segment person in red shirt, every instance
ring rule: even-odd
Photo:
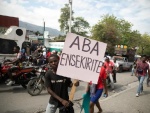
[[[99,113],[103,112],[102,111],[102,109],[100,105],[99,101],[98,101],[102,94],[104,88],[106,88],[106,79],[107,75],[106,77],[106,71],[105,66],[103,66],[99,69],[101,69],[99,77],[98,82],[95,88],[96,88],[95,91],[95,93],[91,96],[90,103],[90,113],[94,113],[94,105],[96,105],[99,111]],[[88,84],[88,85],[87,89],[88,87],[87,92],[90,92],[88,91],[92,89],[90,89],[90,84]]]
[[[46,55],[46,61],[48,64],[48,59],[51,55],[51,53],[49,49],[48,48]]]
[[[137,69],[137,74],[136,74],[138,78],[139,82],[139,85],[137,91],[136,97],[138,97],[143,91],[143,83],[148,71],[148,75],[150,76],[150,69],[148,63],[146,62],[146,58],[144,55],[141,60],[141,62],[140,60],[137,64],[136,71]]]
[[[109,84],[110,82],[111,88],[113,91],[114,87],[113,75],[114,63],[111,61],[110,60],[108,57],[106,57],[104,65],[106,66],[106,72],[109,79]]]
[[[47,50],[46,58],[49,58],[51,54],[50,50]]]

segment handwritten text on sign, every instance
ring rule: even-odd
[[[102,66],[102,62],[106,48],[106,44],[104,43],[93,40],[80,36],[70,33],[69,33],[66,38],[64,46],[60,59],[59,65],[58,67],[57,74],[72,78],[82,80],[88,82],[92,81],[93,83],[97,83],[98,77],[99,77],[100,67]]]

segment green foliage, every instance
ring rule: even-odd
[[[35,34],[35,35],[39,36],[37,35],[41,35],[42,34],[38,31],[36,31]]]
[[[68,32],[69,30],[69,26],[68,22],[70,18],[70,9],[69,4],[65,4],[65,7],[61,8],[61,12],[60,19],[58,20],[60,24],[60,28],[62,32]],[[72,21],[73,19],[73,18],[72,16]],[[73,15],[73,11],[72,14]]]
[[[72,33],[75,33],[83,36],[87,36],[88,30],[87,32],[88,28],[90,28],[89,23],[82,17],[75,17],[77,18],[72,17],[73,24],[71,28]],[[61,12],[60,19],[58,20],[60,24],[60,27],[61,31],[66,32],[70,31],[69,30],[69,25],[70,13],[70,9],[69,4],[65,4],[65,7],[61,8]],[[72,13],[73,15],[73,10]]]
[[[52,40],[50,41],[53,42],[64,42],[66,37],[67,36],[58,35],[60,36],[56,37]]]
[[[74,20],[72,28],[72,32],[82,36],[87,36],[88,31],[87,33],[86,29],[87,31],[90,27],[89,23],[85,20],[84,19],[83,17],[76,17]]]
[[[142,38],[140,39],[138,44],[139,48],[138,53],[142,55],[144,54],[145,55],[149,55],[150,57],[150,35],[146,34],[144,34],[140,37]]]
[[[102,16],[100,20],[92,27],[91,32],[91,36],[90,38],[103,42],[107,43],[107,49],[106,51],[111,54],[113,54],[115,45],[127,45],[128,48],[132,48],[139,47],[137,54],[145,54],[150,55],[150,36],[147,34],[142,35],[136,30],[132,30],[132,26],[134,26],[129,22],[123,19],[119,19],[113,15],[107,15],[109,14]],[[80,35],[83,36],[87,37],[87,34],[90,27],[88,22],[82,17],[75,17],[77,18],[72,18],[73,22],[72,28],[72,32]],[[66,32],[70,31],[69,30],[69,26],[68,22],[70,17],[70,11],[69,4],[65,4],[65,8],[61,8],[61,13],[59,21],[61,31]],[[59,36],[55,38],[54,41],[64,41],[66,36]]]
[[[108,51],[111,55],[112,54],[114,53],[114,49],[115,45],[121,44],[123,45],[127,45],[130,49],[130,47],[137,46],[138,42],[139,37],[140,39],[140,35],[138,31],[133,31],[131,30],[132,24],[127,21],[126,21],[122,19],[117,19],[115,16],[111,15],[104,15],[101,20],[97,24],[93,26],[91,31],[92,35],[91,38],[93,39],[107,43],[107,53]],[[134,41],[135,43],[132,42]]]

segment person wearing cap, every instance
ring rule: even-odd
[[[114,88],[114,84],[113,77],[114,63],[111,61],[110,60],[107,56],[104,63],[105,67],[106,65],[106,69],[107,77],[111,78],[110,79],[110,84],[113,91]]]

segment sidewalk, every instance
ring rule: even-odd
[[[144,91],[143,93],[145,94],[142,94],[138,97],[135,96],[138,84],[138,82],[133,83],[130,87],[129,85],[130,89],[129,87],[128,89],[121,92],[117,94],[115,94],[105,99],[101,99],[100,102],[101,106],[103,110],[103,113],[150,113],[150,87],[146,87],[145,83],[144,86]],[[95,106],[95,113],[99,112],[98,111],[98,110]],[[79,113],[80,112],[76,110],[75,113]],[[83,111],[82,113],[84,113]]]

